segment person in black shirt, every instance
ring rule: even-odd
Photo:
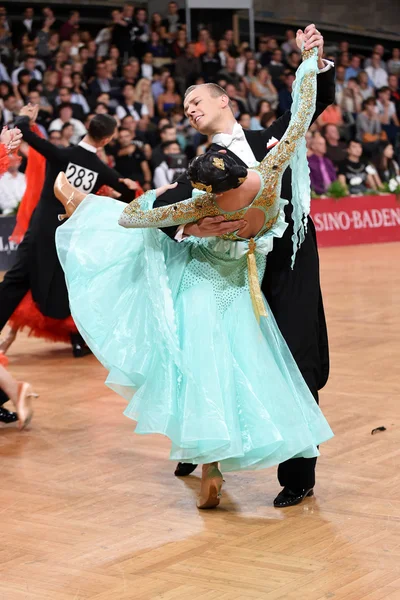
[[[376,170],[366,162],[362,160],[362,155],[363,151],[362,144],[356,140],[352,140],[349,144],[347,158],[339,166],[339,180],[347,189],[349,194],[364,194],[368,188],[375,189],[375,184],[374,177]]]
[[[118,132],[118,142],[116,146],[114,155],[115,159],[115,166],[118,172],[124,177],[132,179],[139,182],[144,189],[150,189],[151,181],[151,173],[143,152],[138,147],[132,140],[131,134],[129,130],[121,127]]]
[[[120,179],[120,175],[101,161],[97,154],[97,150],[104,147],[113,138],[116,127],[116,121],[109,115],[98,115],[91,120],[88,133],[79,145],[68,148],[60,148],[33,133],[30,129],[30,123],[36,121],[38,106],[27,105],[21,111],[17,122],[25,141],[33,148],[47,159],[47,168],[45,181],[38,205],[32,216],[28,230],[17,251],[15,264],[5,275],[4,280],[0,284],[0,330],[2,329],[28,291],[30,290],[34,301],[41,312],[45,316],[63,320],[70,315],[68,296],[64,275],[56,253],[55,240],[55,232],[60,223],[59,214],[64,213],[63,208],[55,196],[53,190],[55,180],[60,171],[64,171],[70,182],[81,191],[96,193],[104,184],[121,193],[121,200],[127,202],[133,200],[134,194]],[[73,346],[74,356],[82,356],[86,353],[81,336],[75,336],[71,338]]]

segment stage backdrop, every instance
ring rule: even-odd
[[[311,214],[316,227],[318,244],[321,247],[376,243],[400,241],[400,204],[395,195],[381,195],[377,196],[353,197],[338,199],[322,199],[312,200],[311,209]]]

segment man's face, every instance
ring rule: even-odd
[[[141,22],[144,22],[146,19],[147,15],[145,10],[143,9],[141,9],[137,11],[137,20]]]
[[[339,81],[343,81],[345,77],[345,68],[342,66],[338,66],[336,69],[336,76]]]
[[[380,65],[380,55],[376,53],[375,52],[372,56],[372,61],[371,61],[374,68],[378,68]]]
[[[122,148],[127,147],[131,144],[132,137],[131,136],[130,132],[128,131],[123,130],[118,133],[118,141],[120,145]]]
[[[181,153],[180,147],[179,147],[178,143],[172,143],[174,144],[170,144],[167,148],[164,149],[164,154],[169,155],[176,155]]]
[[[382,58],[384,54],[384,49],[383,45],[379,44],[377,44],[374,49],[375,52],[379,54],[380,58]]]
[[[73,134],[74,130],[72,125],[68,125],[70,126],[64,128],[62,132],[62,137],[67,140],[69,141],[71,138]]]
[[[235,86],[231,84],[228,84],[226,87],[226,92],[228,96],[230,99],[234,98],[237,94],[237,92]]]
[[[153,62],[153,57],[152,53],[148,52],[144,54],[143,60],[145,64],[150,64],[150,66]]]
[[[170,127],[161,133],[161,138],[163,143],[164,142],[172,141],[176,140],[176,131],[175,127]]]
[[[315,154],[322,156],[326,153],[326,144],[325,139],[320,135],[318,135],[313,138],[312,145],[312,149]]]
[[[122,122],[123,127],[124,127],[129,130],[132,135],[135,134],[136,130],[136,126],[137,124],[133,117],[130,115],[126,117],[125,117]]]
[[[33,8],[27,8],[25,11],[24,16],[25,14],[25,19],[33,19],[34,15],[34,11]]]
[[[131,19],[133,16],[134,11],[134,7],[131,5],[125,5],[123,9],[123,16],[129,19]]]
[[[135,89],[133,86],[129,85],[128,85],[124,87],[123,92],[124,99],[127,101],[132,101],[135,95]]]
[[[390,90],[386,90],[386,91],[380,93],[379,95],[379,99],[384,102],[390,101],[390,98],[391,94]]]
[[[60,100],[62,103],[66,102],[70,102],[71,96],[70,92],[69,91],[65,89],[61,89],[59,94]]]
[[[236,70],[236,60],[232,57],[228,56],[226,63],[226,67],[229,72],[235,72]]]
[[[106,67],[104,64],[99,64],[97,67],[96,74],[97,72],[97,76],[99,79],[103,79],[106,78],[107,74]]]
[[[72,109],[69,107],[63,107],[60,111],[60,117],[63,122],[69,122],[72,117]]]
[[[326,131],[326,136],[329,140],[334,142],[338,142],[340,138],[340,135],[338,129],[335,125],[331,124],[327,126]]]
[[[250,129],[251,123],[251,118],[249,114],[243,114],[240,118],[240,120],[239,121],[241,126],[245,129]]]
[[[348,154],[356,158],[360,158],[362,154],[362,146],[361,144],[357,142],[351,141],[349,145],[348,152]]]
[[[207,51],[212,54],[214,54],[216,51],[216,44],[214,40],[209,40],[207,43]]]
[[[60,144],[61,140],[61,133],[57,131],[54,131],[49,134],[49,141],[54,144],[56,145]]]
[[[227,30],[225,33],[225,38],[230,44],[233,43],[234,38],[234,34],[233,30]]]
[[[188,56],[192,57],[195,56],[195,44],[191,43],[189,43],[186,51]]]
[[[27,70],[32,71],[34,70],[36,62],[36,59],[34,58],[27,58],[25,61],[25,65]]]
[[[395,75],[390,75],[389,78],[389,86],[392,88],[390,89],[397,90],[398,88],[398,77]]]
[[[38,92],[34,91],[29,94],[29,102],[34,105],[39,105],[40,103],[40,96]]]
[[[178,11],[178,5],[174,2],[170,2],[168,6],[168,10],[170,15],[175,15]]]
[[[72,25],[77,25],[79,21],[80,16],[78,12],[76,12],[71,16],[70,21]]]
[[[207,86],[199,86],[190,93],[184,101],[184,110],[189,120],[191,126],[201,133],[208,134],[212,134],[217,130],[218,122],[222,114],[223,108],[228,105],[229,100],[228,96],[213,97],[210,92]]]
[[[5,107],[12,112],[13,112],[16,110],[17,102],[16,97],[14,96],[10,96],[4,103]]]
[[[107,105],[108,105],[110,101],[110,97],[109,94],[105,93],[101,93],[97,98],[97,103],[103,103]]]
[[[281,62],[282,60],[282,54],[281,50],[275,50],[273,54],[273,60],[277,62]]]
[[[360,67],[360,57],[356,56],[353,56],[351,62],[352,67],[355,69],[359,69]]]

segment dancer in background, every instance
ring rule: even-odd
[[[33,413],[31,403],[31,398],[35,396],[30,385],[26,382],[19,382],[13,378],[9,372],[2,365],[4,360],[0,355],[0,422],[7,424],[17,422],[21,429],[28,425],[32,417]],[[9,155],[16,153],[20,145],[22,139],[22,135],[19,129],[11,129],[3,128],[0,137],[0,176],[8,170],[9,164]],[[4,404],[10,400],[13,402],[16,412],[12,412],[4,408]]]

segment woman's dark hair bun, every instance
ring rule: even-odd
[[[188,176],[194,186],[204,190],[208,189],[214,193],[217,194],[239,187],[243,181],[247,176],[247,168],[237,163],[232,157],[225,153],[210,151],[205,154],[193,159],[189,165],[188,170]]]

